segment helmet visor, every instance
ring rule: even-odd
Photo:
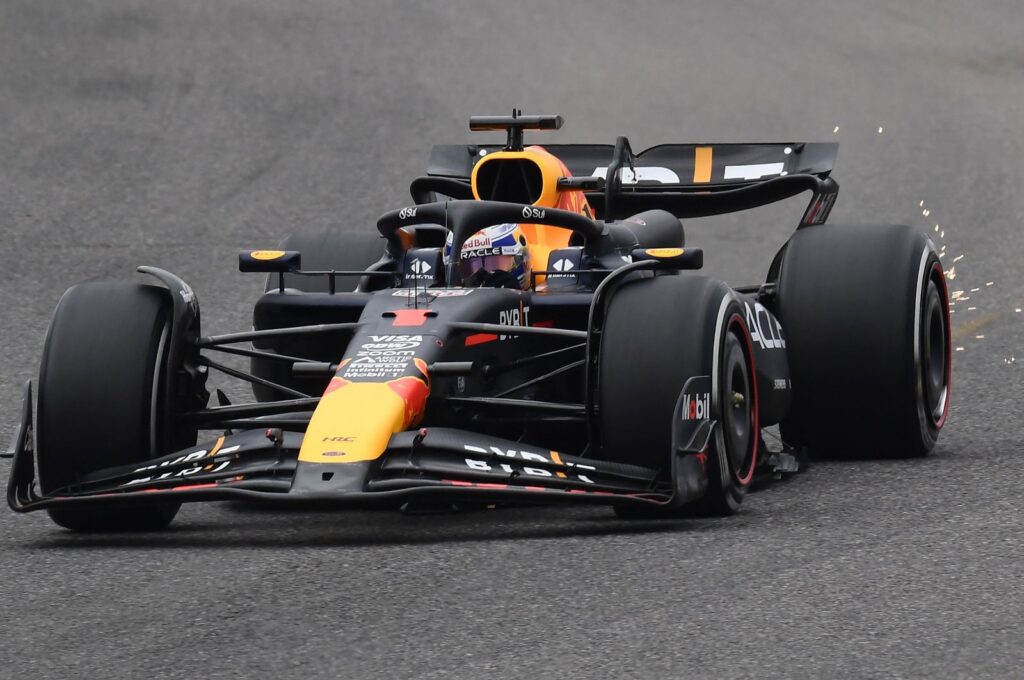
[[[491,272],[503,271],[504,272],[511,272],[517,267],[519,258],[514,255],[486,255],[484,256],[472,257],[459,260],[458,269],[461,278],[465,279],[482,269]]]

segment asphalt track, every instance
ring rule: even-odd
[[[1021,501],[1024,335],[1022,245],[1024,154],[1024,16],[1018,0],[867,2],[559,2],[401,2],[122,0],[6,0],[0,4],[0,315],[0,433],[14,429],[23,382],[34,376],[48,317],[61,292],[73,282],[129,276],[139,262],[175,269],[198,290],[207,331],[245,329],[258,281],[235,272],[239,248],[271,245],[291,230],[370,229],[377,214],[407,202],[406,182],[423,170],[431,142],[462,142],[470,113],[559,112],[569,121],[551,140],[605,142],[627,133],[637,149],[665,141],[840,140],[840,198],[831,220],[907,222],[932,232],[968,301],[957,303],[954,390],[950,420],[933,458],[902,462],[832,462],[749,497],[740,516],[723,520],[636,524],[615,520],[606,509],[514,509],[455,516],[269,513],[222,505],[186,507],[169,533],[105,538],[60,532],[42,515],[0,514],[0,676],[7,677],[971,677],[1018,677],[1024,660],[1024,561]],[[761,212],[688,224],[690,243],[705,247],[708,270],[738,284],[759,280],[802,205],[790,202]]]

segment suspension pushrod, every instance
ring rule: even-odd
[[[547,373],[505,390],[494,397],[504,397],[508,395],[524,389],[574,369],[584,366],[586,359],[582,359],[557,368]]]
[[[235,369],[217,362],[207,357],[201,357],[200,360],[203,364],[228,375],[251,383],[261,385],[273,389],[290,396],[300,398],[305,398],[310,396],[302,392],[240,370]]]
[[[353,330],[361,326],[361,322],[349,322],[345,323],[323,324],[282,328],[258,330],[213,336],[200,337],[196,341],[196,346],[202,348],[248,341],[265,338],[295,335],[312,334]]]
[[[304,397],[306,398],[260,403],[253,403],[216,407],[183,413],[182,417],[193,422],[206,423],[215,423],[226,419],[237,418],[255,417],[265,415],[274,415],[283,413],[313,410],[320,401],[320,397]]]
[[[556,337],[565,337],[583,339],[587,338],[587,332],[580,330],[527,326],[520,326],[470,322],[452,322],[449,327],[456,330],[504,335],[544,335]]]

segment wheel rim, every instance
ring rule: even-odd
[[[921,327],[921,375],[924,388],[923,395],[925,408],[929,414],[933,425],[939,425],[945,412],[948,395],[949,371],[949,356],[947,317],[943,305],[943,301],[934,280],[929,279],[924,305],[924,322]]]
[[[750,481],[757,434],[754,421],[755,397],[751,373],[744,347],[744,339],[737,334],[738,324],[732,324],[724,342],[720,392],[722,429],[725,447],[725,456],[734,479],[742,485]]]

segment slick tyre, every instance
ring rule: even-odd
[[[825,225],[798,230],[785,249],[778,281],[777,313],[784,327],[793,387],[793,409],[780,427],[788,443],[804,446],[815,456],[916,457],[931,453],[948,414],[951,382],[951,343],[949,307],[944,273],[932,243],[923,233],[906,226],[878,225],[848,226]]]
[[[299,251],[301,255],[302,268],[309,271],[338,270],[359,271],[366,270],[384,255],[385,242],[375,233],[349,233],[330,231],[317,234],[294,234],[287,237],[280,243],[279,249]],[[318,394],[322,390],[318,384],[311,387],[308,381],[298,381],[292,378],[290,364],[273,360],[254,358],[251,362],[251,371],[255,375],[266,380],[312,394]],[[329,289],[328,277],[285,274],[284,281],[286,289],[309,293],[327,293]],[[274,351],[281,354],[302,354],[301,350],[290,346],[286,338],[258,346],[262,350]],[[253,384],[253,393],[258,401],[270,401],[284,397],[279,391],[259,384]],[[360,277],[337,277],[336,282],[336,293],[353,292],[360,282]],[[266,280],[264,292],[278,290],[278,276],[272,273]]]
[[[163,441],[183,441],[182,432],[169,433],[169,408],[160,394],[168,373],[171,303],[166,289],[128,282],[83,283],[68,290],[59,301],[46,336],[39,377],[37,431],[39,480],[42,493],[49,494],[74,484],[84,475],[105,468],[142,462],[165,453]],[[56,524],[75,531],[132,531],[164,529],[173,519],[181,504],[163,504],[124,508],[86,507],[48,510]],[[195,431],[187,439],[195,441]]]
[[[711,413],[718,422],[706,457],[707,493],[702,499],[679,510],[657,512],[653,515],[728,515],[737,511],[751,482],[757,462],[759,431],[755,370],[750,338],[739,304],[726,284],[702,276],[682,275],[639,279],[624,284],[611,295],[601,339],[599,384],[600,434],[607,460],[670,471],[673,452],[671,439],[675,407],[686,381],[693,376],[712,376]],[[621,516],[641,517],[653,514],[624,507],[616,508]]]

